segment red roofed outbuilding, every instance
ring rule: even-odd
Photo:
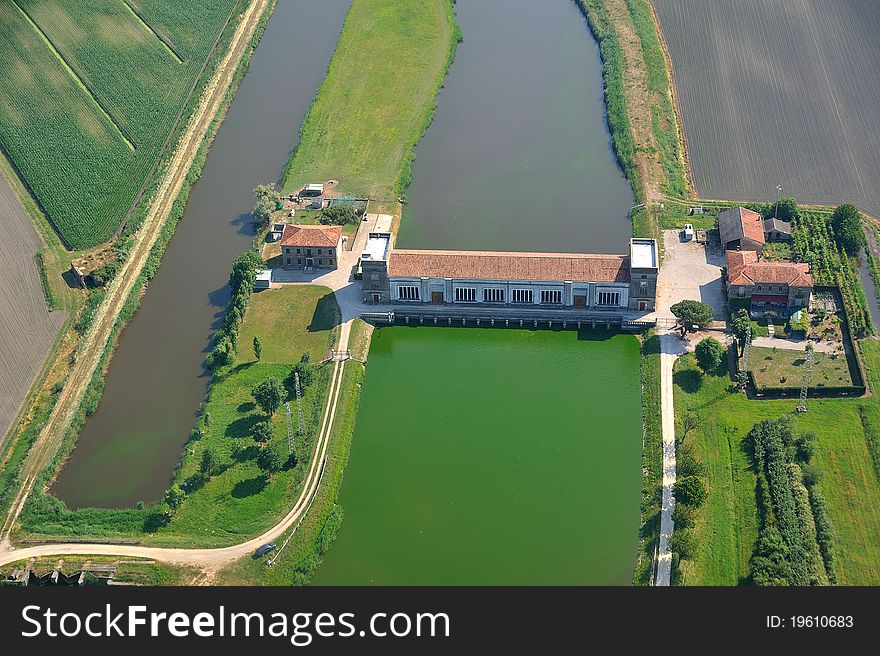
[[[764,222],[760,214],[751,210],[741,207],[737,207],[723,211],[718,214],[718,223],[720,238],[723,250],[750,251],[762,253],[765,242]]]

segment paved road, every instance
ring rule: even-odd
[[[674,333],[664,332],[660,336],[662,442],[663,446],[663,468],[660,535],[658,559],[655,586],[670,586],[671,564],[671,552],[669,548],[669,540],[675,528],[672,519],[675,503],[673,488],[676,480],[675,421],[673,390],[673,370],[676,359],[685,351],[682,343]]]

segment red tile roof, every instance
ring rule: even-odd
[[[423,250],[393,250],[389,258],[388,273],[389,277],[417,277],[504,280],[600,282],[630,282],[629,257],[610,255],[510,252]]]
[[[751,210],[741,207],[737,207],[718,213],[718,223],[722,244],[735,240],[746,238],[761,244],[765,244],[764,227],[761,215]]]
[[[281,241],[281,246],[316,247],[328,247],[335,248],[338,244],[342,234],[342,226],[310,225],[285,225]]]
[[[805,263],[758,261],[757,253],[753,251],[726,251],[729,285],[748,286],[759,284],[785,284],[790,286],[813,287],[813,280],[809,270],[809,265]]]

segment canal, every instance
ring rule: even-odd
[[[248,248],[254,239],[248,211],[253,207],[252,188],[257,184],[279,178],[302,120],[325,73],[351,0],[280,0],[210,152],[200,178],[191,193],[187,209],[166,252],[160,270],[150,284],[140,308],[123,333],[107,374],[105,390],[98,412],[89,419],[68,462],[51,491],[71,507],[125,507],[158,499],[166,488],[205,395],[209,377],[203,363],[211,335],[221,318],[228,299],[227,280],[232,260]]]
[[[638,341],[634,336],[599,332],[417,327],[396,326],[378,329],[374,334],[350,458],[339,500],[346,514],[338,536],[317,573],[314,584],[457,585],[526,584],[560,585],[591,584],[625,585],[631,582],[637,543],[641,481],[641,402]]]
[[[572,0],[537,1],[531,0],[462,0],[456,4],[457,18],[464,38],[437,102],[435,119],[416,149],[412,183],[398,241],[403,248],[430,248],[623,253],[632,230],[627,214],[634,203],[632,190],[616,161],[606,123],[601,64],[598,48],[580,11]]]

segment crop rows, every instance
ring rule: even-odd
[[[11,0],[0,4],[0,108],[0,143],[68,245],[82,249],[108,239],[126,214],[153,165],[216,38],[236,0],[187,2],[183,0],[141,1],[136,4],[152,30],[120,0],[87,0],[48,2],[41,0]],[[167,34],[188,58],[182,63],[156,34]]]
[[[880,46],[875,35],[880,32],[880,3],[848,1],[804,0],[797,2],[741,0],[734,2],[707,2],[703,0],[654,0],[671,56],[695,184],[700,196],[738,200],[775,198],[777,185],[803,202],[829,204],[853,202],[869,213],[880,217],[880,136],[876,129],[880,122]]]

